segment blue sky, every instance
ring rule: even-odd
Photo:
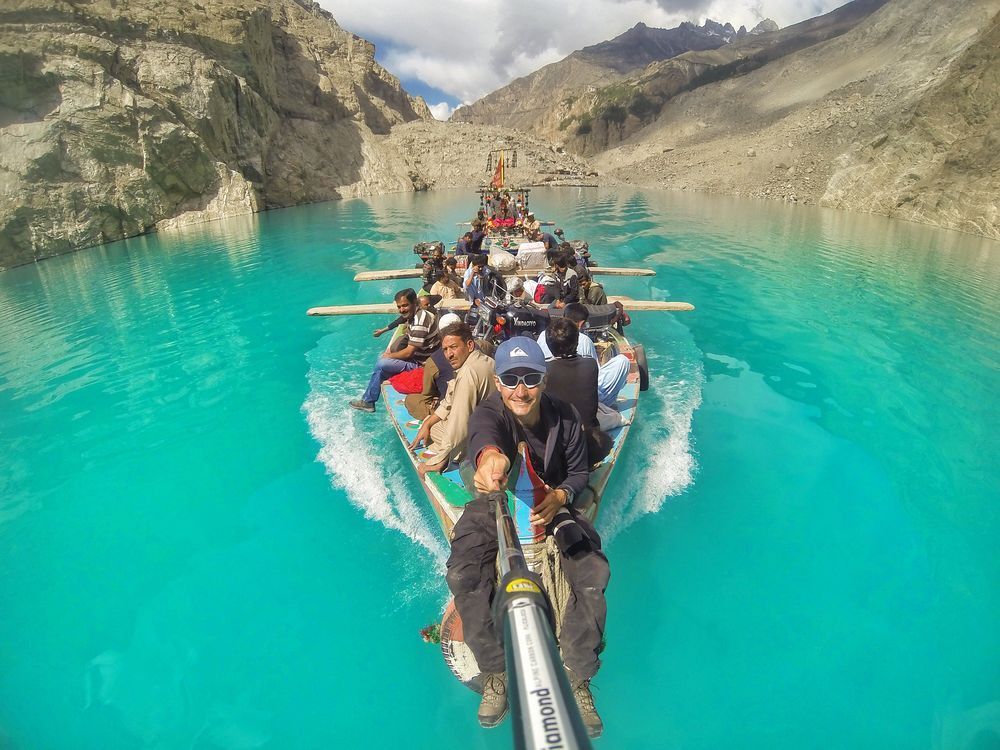
[[[398,77],[405,90],[412,95],[421,96],[430,105],[444,103],[451,110],[461,105],[462,101],[458,97],[424,82],[420,77],[415,75],[401,76],[392,71],[390,67],[392,60],[401,49],[388,40],[372,36],[366,38],[376,45],[376,61],[388,70]]]

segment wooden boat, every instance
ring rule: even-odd
[[[591,520],[596,518],[603,496],[637,413],[640,390],[649,384],[642,347],[633,344],[615,328],[604,325],[587,331],[593,338],[602,362],[619,353],[624,354],[630,361],[629,376],[618,397],[615,408],[621,415],[622,425],[608,432],[613,440],[612,448],[606,457],[591,469],[587,490],[575,499],[574,506]],[[411,452],[410,447],[420,426],[420,421],[412,418],[405,408],[405,397],[387,380],[382,386],[382,403],[410,461],[415,474],[437,517],[446,539],[450,540],[455,525],[473,494],[467,490],[458,464],[453,462],[442,472],[420,476],[417,469],[423,447]],[[552,541],[537,541],[528,520],[532,499],[531,489],[525,486],[525,464],[522,460],[519,477],[508,482],[508,499],[512,515],[517,523],[529,565],[545,582],[557,621],[557,634],[568,591],[561,575],[558,552]],[[442,652],[446,662],[456,677],[469,687],[478,691],[478,666],[463,639],[461,621],[452,601],[448,603],[439,629]]]
[[[574,506],[592,520],[596,518],[603,496],[637,415],[640,392],[649,385],[643,348],[628,340],[620,326],[612,325],[610,311],[593,316],[586,331],[593,339],[602,363],[618,354],[624,354],[630,362],[627,382],[620,392],[615,407],[621,418],[621,425],[608,431],[613,441],[609,454],[591,469],[587,490],[574,498]],[[449,541],[465,506],[474,497],[466,488],[459,465],[452,461],[441,473],[428,473],[422,477],[417,471],[424,448],[409,449],[421,424],[405,409],[405,397],[388,380],[382,384],[382,404],[446,537]],[[517,525],[529,564],[545,583],[555,615],[557,636],[569,591],[560,569],[560,556],[552,539],[540,537],[527,521],[533,503],[526,458],[518,463],[517,474],[508,481],[508,502]],[[463,683],[475,690],[481,690],[476,680],[479,670],[472,654],[464,642],[460,618],[451,601],[446,609],[439,629],[442,652],[448,666]],[[308,315],[396,314],[393,303],[310,308]],[[661,311],[693,310],[693,306],[684,302],[645,301],[622,297],[609,297],[609,302],[618,302],[628,311],[652,310]],[[420,269],[359,272],[355,280],[396,279],[420,277]],[[495,247],[506,247],[523,238],[504,230],[488,237]],[[469,302],[464,300],[441,300],[438,310],[464,311],[469,309]],[[601,269],[606,275],[653,275],[653,271],[645,269]],[[480,189],[481,206],[487,191],[495,188]],[[402,325],[394,334],[392,342],[403,333]],[[522,191],[526,204],[528,191]]]

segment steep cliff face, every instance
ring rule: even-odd
[[[368,166],[393,124],[432,117],[422,100],[409,97],[391,76],[373,61],[374,46],[341,29],[331,17],[312,3],[289,0],[57,0],[7,0],[0,12],[0,268],[170,225],[377,190],[413,189],[405,169]]]

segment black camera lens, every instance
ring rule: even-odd
[[[550,533],[554,536],[557,546],[564,555],[571,556],[576,552],[586,547],[588,540],[581,527],[566,508],[559,508],[549,527]]]

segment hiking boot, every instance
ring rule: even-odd
[[[584,725],[590,738],[599,738],[603,731],[603,723],[596,709],[589,684],[590,679],[582,679],[575,675],[572,670],[566,669],[567,675],[569,679],[571,690],[575,699]]]
[[[491,728],[500,724],[508,712],[507,682],[505,673],[484,673],[482,677],[483,695],[478,711],[478,718],[482,727]]]
[[[375,413],[375,407],[374,403],[359,399],[349,401],[350,406],[358,410],[369,413]]]

